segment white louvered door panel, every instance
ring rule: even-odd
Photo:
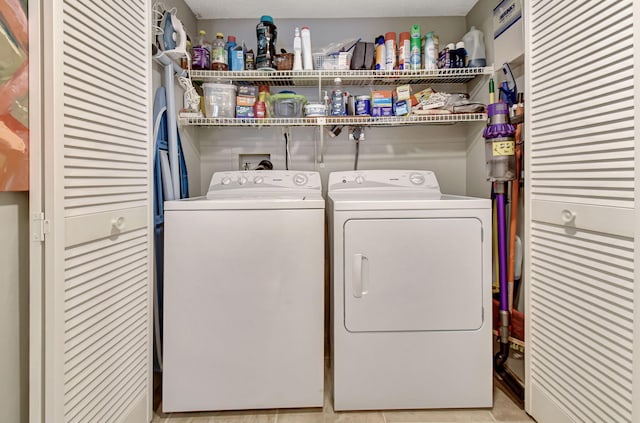
[[[636,236],[638,215],[636,211],[638,128],[637,108],[638,72],[637,56],[638,7],[633,0],[607,1],[536,1],[526,2],[527,90],[528,98],[525,123],[527,203],[526,252],[526,273],[528,281],[526,403],[527,411],[541,423],[572,422],[634,422],[640,418],[634,411],[634,357],[638,323],[634,317],[637,246]]]
[[[151,420],[152,373],[151,352],[152,301],[151,152],[150,5],[148,1],[126,1],[54,0],[44,6],[45,49],[44,53],[45,155],[45,213],[51,221],[51,232],[45,242],[46,291],[45,380],[45,417],[50,422],[147,422]]]

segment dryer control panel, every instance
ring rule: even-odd
[[[208,191],[208,196],[213,192],[230,192],[236,190],[241,190],[245,193],[247,190],[262,191],[284,191],[289,190],[302,191],[304,190],[321,191],[321,180],[318,172],[293,171],[261,170],[254,171],[239,171],[217,172],[212,176]]]
[[[369,190],[383,189],[418,190],[422,192],[427,191],[436,194],[440,194],[439,186],[435,174],[431,171],[417,170],[364,170],[360,171],[354,171],[334,172],[329,175],[329,183],[328,190],[333,191],[349,189],[371,189]]]

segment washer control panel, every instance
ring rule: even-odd
[[[295,171],[261,170],[255,171],[239,171],[217,172],[212,176],[209,187],[208,192],[229,192],[235,190],[245,190],[252,189],[261,191],[292,190],[308,190],[321,191],[321,180],[319,172]]]
[[[416,170],[364,170],[360,171],[352,171],[334,172],[329,175],[329,181],[328,190],[332,191],[350,189],[368,189],[372,190],[381,189],[392,189],[413,190],[428,191],[436,193],[440,193],[439,185],[435,175],[432,171]]]

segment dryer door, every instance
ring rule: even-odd
[[[346,330],[353,332],[406,331],[477,330],[483,325],[482,292],[482,225],[480,219],[469,218],[366,219],[347,220],[344,227],[344,316]]]

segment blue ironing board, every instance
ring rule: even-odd
[[[162,371],[162,340],[163,326],[162,322],[163,310],[163,274],[164,252],[164,196],[163,183],[170,183],[170,181],[163,181],[160,159],[161,150],[168,151],[168,136],[165,87],[160,87],[156,92],[154,100],[154,132],[155,136],[154,157],[154,228],[155,262],[154,335],[154,371]],[[178,149],[180,184],[179,198],[188,198],[188,179],[186,163],[184,159],[179,131],[177,141]]]

